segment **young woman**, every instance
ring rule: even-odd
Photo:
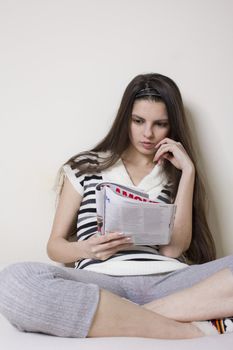
[[[51,234],[47,247],[48,254],[51,259],[64,264],[75,263],[75,269],[49,264],[30,262],[14,264],[0,272],[0,310],[14,326],[23,331],[44,333],[67,337],[133,336],[171,339],[200,337],[205,335],[231,332],[233,323],[233,256],[216,259],[214,243],[205,216],[205,201],[204,190],[195,158],[180,92],[176,84],[169,78],[160,74],[145,74],[136,76],[126,88],[115,120],[107,136],[93,149],[74,156],[62,166],[59,174],[60,182],[60,194]],[[171,241],[168,245],[154,246],[137,246],[121,232],[114,232],[101,236],[97,232],[97,225],[95,199],[95,186],[102,181],[111,181],[145,190],[151,199],[167,203],[176,203],[177,209]],[[77,231],[77,240],[70,240],[73,230]]]

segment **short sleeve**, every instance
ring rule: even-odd
[[[67,176],[67,177],[77,192],[82,196],[83,196],[84,190],[84,175],[78,175],[78,169],[72,169],[70,165],[68,164],[67,164],[63,166],[64,175]]]

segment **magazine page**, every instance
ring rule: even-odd
[[[105,233],[117,231],[122,232],[132,237],[133,243],[137,245],[157,245],[167,244],[170,242],[174,219],[175,211],[175,205],[159,203],[149,203],[135,201],[131,199],[121,198],[110,189],[106,188],[105,198],[104,219]]]
[[[176,206],[172,204],[157,203],[148,199],[148,194],[142,191],[138,191],[133,188],[107,182],[96,185],[96,196],[97,218],[98,232],[101,234],[105,234],[116,231],[122,232],[132,237],[134,244],[145,244],[149,245],[164,244],[168,244],[170,240],[174,221]]]
[[[101,182],[101,183],[97,185],[95,190],[96,192],[96,200],[97,222],[97,230],[99,234],[105,234],[105,222],[104,218],[105,206],[105,195],[106,187],[110,188],[116,193],[120,196],[142,201],[149,201],[149,197],[147,193],[141,190],[139,190],[133,187],[126,186],[111,182]]]

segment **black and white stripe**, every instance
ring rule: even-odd
[[[93,174],[83,175],[79,176],[78,170],[73,170],[73,176],[75,176],[75,181],[79,182],[83,189],[83,199],[81,203],[78,215],[77,226],[77,234],[78,240],[85,240],[87,239],[97,232],[96,205],[95,192],[95,188],[97,184],[103,181],[103,178],[101,174]],[[148,246],[134,246],[129,250],[125,251],[121,251],[104,261],[154,261],[169,260],[169,258],[159,255],[158,250],[156,246]],[[159,202],[171,203],[171,193],[166,186],[163,188],[155,200]],[[84,259],[77,261],[75,265],[77,269],[84,269],[89,266],[94,264],[98,264],[102,262],[102,260]],[[74,181],[74,177],[72,180]]]

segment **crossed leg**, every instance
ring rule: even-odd
[[[0,310],[19,330],[39,332],[68,337],[138,336],[153,338],[173,339],[202,337],[203,333],[190,322],[194,320],[205,320],[215,317],[231,316],[233,312],[233,282],[232,271],[233,261],[232,257],[223,261],[211,263],[211,268],[195,267],[203,272],[197,277],[198,273],[191,266],[192,274],[192,284],[182,288],[178,286],[177,290],[171,289],[169,285],[173,284],[173,289],[177,287],[175,283],[170,283],[169,277],[162,286],[170,289],[167,294],[163,292],[163,297],[142,305],[137,305],[123,298],[124,294],[119,291],[119,296],[105,289],[105,281],[107,286],[108,278],[117,285],[117,279],[91,274],[91,283],[84,283],[88,275],[85,271],[70,271],[49,265],[32,263],[20,264],[8,268],[1,272],[0,285]],[[104,281],[100,289],[92,282],[98,282],[102,277]],[[186,272],[175,275],[180,277],[180,285]],[[206,269],[210,275],[206,277]]]
[[[217,272],[213,275],[189,288],[176,292],[172,294],[145,304],[144,303],[143,307],[171,319],[183,322],[188,322],[198,320],[207,320],[217,318],[232,317],[233,313],[233,276],[231,270],[227,268]]]
[[[233,275],[230,269],[225,267],[192,286],[140,306],[131,304],[127,301],[118,300],[118,297],[102,291],[103,296],[93,324],[90,330],[89,336],[94,336],[104,329],[111,335],[117,330],[117,335],[121,334],[127,330],[128,335],[142,334],[154,337],[156,331],[156,337],[164,337],[168,339],[174,337],[190,337],[203,336],[203,334],[197,332],[197,331],[190,322],[195,321],[207,320],[217,318],[229,317],[233,315]],[[209,264],[207,269],[211,274],[210,269],[220,268],[221,264],[227,266],[229,261],[233,262],[231,257]],[[146,314],[142,312],[143,308],[153,312],[151,314]],[[106,326],[106,317],[109,311],[110,309],[110,313]],[[206,270],[206,266],[202,265],[202,271]],[[195,268],[191,270],[195,273]],[[108,323],[111,318],[112,322]],[[120,328],[124,327],[124,331]]]
[[[116,295],[106,290],[101,290],[99,304],[87,336],[90,337],[116,337],[120,336],[131,337],[139,337],[163,339],[185,339],[201,337],[205,336],[198,328],[189,322],[179,322],[165,317],[142,307]]]
[[[189,322],[179,322],[152,312],[124,298],[124,291],[117,287],[117,280],[109,277],[82,271],[69,270],[58,267],[40,263],[28,263],[13,264],[0,272],[0,312],[16,327],[21,331],[45,333],[63,337],[103,337],[126,336],[167,339],[183,339],[200,337],[205,336],[199,329]],[[112,292],[103,288],[111,282]],[[102,277],[101,289],[97,284],[89,283],[95,281],[100,283]],[[114,289],[119,295],[114,294]]]
[[[124,333],[127,329],[128,335],[142,334],[154,337],[156,331],[156,337],[164,337],[168,339],[175,337],[189,337],[204,336],[196,331],[193,327],[192,321],[203,321],[215,318],[233,317],[233,275],[230,268],[225,266],[232,264],[232,257],[227,257],[211,263],[197,267],[203,270],[198,276],[203,279],[199,282],[194,282],[194,278],[190,276],[190,280],[194,283],[192,286],[170,294],[164,297],[139,306],[125,301],[119,300],[117,296],[111,295],[106,291],[102,291],[103,295],[94,322],[90,331],[89,336],[94,336],[104,329],[111,335],[117,331],[117,335]],[[190,275],[195,275],[195,279],[199,280],[194,268],[187,270]],[[142,312],[143,308],[153,313],[147,314]],[[208,271],[210,277],[204,277]],[[110,311],[108,318],[106,326],[106,317]],[[226,267],[218,271],[218,269],[222,266]],[[169,277],[165,283],[169,284]],[[183,279],[182,272],[180,278]],[[213,273],[214,269],[218,272]],[[120,328],[124,327],[124,331]],[[109,322],[110,318],[112,322]]]

